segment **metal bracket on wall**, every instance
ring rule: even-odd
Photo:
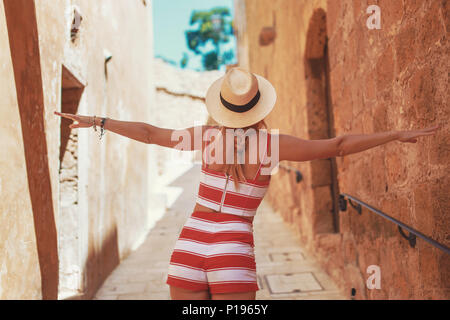
[[[350,204],[358,213],[360,216],[362,213],[362,208],[360,204],[358,202],[355,206],[351,200],[351,199],[346,200],[344,196],[343,195],[339,195],[339,207],[340,211],[346,211],[347,209],[347,200]]]
[[[109,50],[105,49],[103,50],[104,56],[104,68],[105,78],[108,79],[108,63],[112,60],[113,56],[112,54]]]
[[[341,211],[345,212],[347,209],[347,201],[346,201],[344,196],[343,195],[339,195],[339,207],[340,211]]]
[[[303,177],[300,171],[296,170],[296,182],[299,183],[303,180]]]
[[[348,201],[350,204],[358,213],[360,216],[362,213],[362,208],[360,204],[358,202],[356,205],[354,204],[353,203],[350,198],[349,200],[348,198]]]
[[[288,172],[295,172],[296,176],[296,182],[299,183],[303,180],[303,176],[299,170],[295,168],[286,165],[278,164],[279,168],[286,170]]]
[[[398,225],[398,229],[400,233],[404,238],[408,240],[411,247],[414,248],[415,248],[416,242],[416,235],[410,232],[408,233],[410,234],[406,235],[401,227],[401,226]]]

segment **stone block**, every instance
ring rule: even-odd
[[[308,291],[322,291],[323,289],[320,283],[318,282],[313,273],[309,272],[305,273],[287,274],[282,274],[266,275],[266,280],[269,286],[270,290],[272,294],[285,293],[310,292]]]

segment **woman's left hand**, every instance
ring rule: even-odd
[[[418,137],[423,136],[433,135],[439,128],[440,130],[440,125],[438,125],[425,129],[419,130],[405,131],[401,131],[397,134],[399,134],[398,140],[401,142],[416,143]]]
[[[55,111],[54,114],[65,118],[73,120],[75,122],[79,122],[77,123],[73,123],[69,126],[71,129],[80,128],[88,128],[93,126],[93,117],[87,116],[78,115],[66,113],[62,113]]]

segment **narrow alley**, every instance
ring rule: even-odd
[[[326,299],[330,300],[345,299],[344,295],[314,261],[303,251],[299,241],[288,224],[284,223],[281,217],[273,211],[267,201],[263,201],[254,220],[255,252],[257,265],[258,281],[260,289],[257,293],[257,299],[269,300],[274,299]],[[170,299],[169,288],[165,283],[171,251],[180,232],[183,224],[194,207],[196,189],[193,185],[198,186],[200,169],[199,165],[194,165],[191,169],[174,180],[169,186],[184,189],[181,194],[151,230],[143,244],[126,258],[119,265],[106,280],[95,296],[95,300],[163,300]]]
[[[230,176],[204,179],[201,196],[206,207],[242,216],[256,215],[253,225],[259,300],[450,300],[450,120],[448,72],[449,51],[449,1],[263,0],[180,0],[100,1],[0,0],[0,137],[0,300],[171,300],[167,279],[172,251],[184,224],[194,210],[201,175],[202,143],[218,138],[196,135],[198,126],[218,126],[221,130],[253,128],[273,134],[265,154],[249,146],[249,155],[255,151],[261,163],[279,164],[281,170],[273,171],[269,188],[263,180],[243,191],[232,190]],[[213,272],[227,274],[217,282],[230,283],[228,265],[218,265]],[[249,265],[223,259],[232,268],[249,269]],[[244,165],[225,168],[235,177]],[[251,259],[251,282],[256,281]],[[234,147],[242,155],[244,143]],[[216,157],[216,146],[209,152]]]

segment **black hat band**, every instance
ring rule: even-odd
[[[261,95],[259,89],[257,93],[255,96],[251,101],[244,105],[237,105],[230,103],[223,98],[221,92],[220,95],[221,101],[224,106],[231,111],[239,113],[242,113],[248,111],[254,107],[259,101]]]

